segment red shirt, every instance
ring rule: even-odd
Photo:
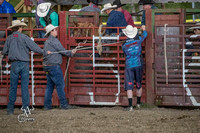
[[[133,25],[131,26],[136,27],[136,25],[135,25],[131,15],[127,10],[122,9],[122,11],[121,11],[124,15],[126,21],[128,25]]]

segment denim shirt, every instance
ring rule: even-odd
[[[33,41],[26,35],[21,33],[17,31],[15,32],[12,33],[14,34],[9,35],[6,40],[3,50],[2,54],[8,54],[8,59],[11,61],[29,61],[29,54],[30,50],[38,53],[43,54],[43,50]]]
[[[127,25],[127,23],[125,19],[124,14],[118,11],[112,10],[109,15],[109,17],[107,21],[107,27],[126,27]],[[106,29],[106,34],[110,35],[112,33],[117,33],[117,29]],[[122,32],[121,28],[120,31],[121,32]]]
[[[62,45],[59,40],[55,37],[51,35],[47,38],[49,39],[45,41],[44,48],[45,53],[47,53],[47,51],[56,52],[62,51],[66,51],[67,52],[61,52],[63,53],[49,54],[44,54],[43,64],[46,65],[55,65],[62,64],[62,55],[66,56],[70,56],[70,57],[72,56],[72,52],[71,51],[67,51],[66,50]]]
[[[16,13],[16,12],[13,6],[5,0],[4,1],[0,6],[0,13]]]
[[[142,51],[142,47],[141,45],[144,40],[147,36],[147,32],[145,30],[142,35],[143,36],[139,36],[139,39],[135,40],[136,39],[130,39],[130,38],[126,40],[126,41],[122,46],[122,48],[126,57],[126,67],[129,68],[138,67],[142,65],[141,55]]]

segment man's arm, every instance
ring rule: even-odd
[[[27,45],[30,50],[37,53],[42,54],[44,53],[44,50],[42,49],[33,41],[27,36],[24,36],[25,41]]]
[[[63,54],[61,55],[72,57],[74,53],[71,52],[73,51],[67,50],[62,46],[62,45],[58,39],[57,41],[53,42],[53,46],[54,48],[57,52],[62,51],[67,51],[65,52],[60,53]]]
[[[40,24],[44,27],[46,27],[46,23],[44,19],[45,18],[40,17],[39,22],[40,20]]]
[[[145,25],[145,11],[143,11],[141,24],[144,25]]]
[[[144,29],[140,39],[141,42],[143,42],[147,36],[147,31]]]
[[[51,23],[53,26],[58,26],[58,14],[56,12],[52,12],[50,15]]]
[[[9,46],[9,40],[7,39],[4,46],[3,51],[1,52],[3,55],[7,55],[8,54]]]

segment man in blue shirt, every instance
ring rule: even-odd
[[[105,4],[103,9],[100,11],[102,12],[106,11],[104,12],[109,15],[107,22],[107,27],[126,27],[127,25],[127,23],[123,14],[124,13],[122,13],[118,11],[112,10],[118,7],[116,6],[118,5],[113,5],[112,7],[111,3],[106,3],[108,4]],[[113,33],[117,33],[117,29],[106,29],[106,33],[107,35],[111,35]],[[121,32],[121,28],[120,31],[118,32]]]
[[[0,13],[16,13],[16,12],[13,6],[5,0],[0,0]]]
[[[142,81],[143,69],[143,65],[141,57],[142,51],[142,47],[141,45],[144,40],[147,36],[147,31],[146,33],[145,27],[142,27],[143,32],[142,36],[138,36],[138,31],[136,27],[131,27],[133,26],[129,25],[126,27],[127,28],[122,30],[123,32],[128,38],[124,44],[123,43],[122,48],[126,57],[125,68],[125,84],[124,82],[125,91],[127,91],[128,101],[129,105],[128,108],[124,109],[127,111],[131,111],[133,110],[132,103],[133,92],[134,84],[134,80],[136,81],[137,95],[137,107],[140,107],[140,103],[142,92]]]
[[[0,14],[3,13],[16,13],[16,12],[13,6],[5,0],[0,0]],[[4,38],[5,34],[5,31],[0,31],[0,38]],[[0,44],[2,43],[4,42],[0,42]]]
[[[141,24],[144,25],[146,24],[146,22],[145,19],[146,21],[145,16],[145,10],[150,9],[157,9],[157,7],[153,4],[156,3],[152,0],[141,0],[137,3],[140,5],[144,5],[143,6],[144,11],[143,11]]]
[[[98,0],[88,0],[86,1],[90,4],[89,5],[81,9],[80,11],[89,12],[87,11],[92,12],[100,12],[101,11],[98,7]]]

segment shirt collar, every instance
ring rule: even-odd
[[[112,10],[109,15],[116,13],[115,12],[115,10]]]
[[[135,39],[133,38],[129,38],[125,41],[128,42],[133,41]]]
[[[52,39],[57,38],[51,35],[50,34],[48,38],[51,39]]]
[[[121,12],[124,13],[125,10],[123,8]]]

